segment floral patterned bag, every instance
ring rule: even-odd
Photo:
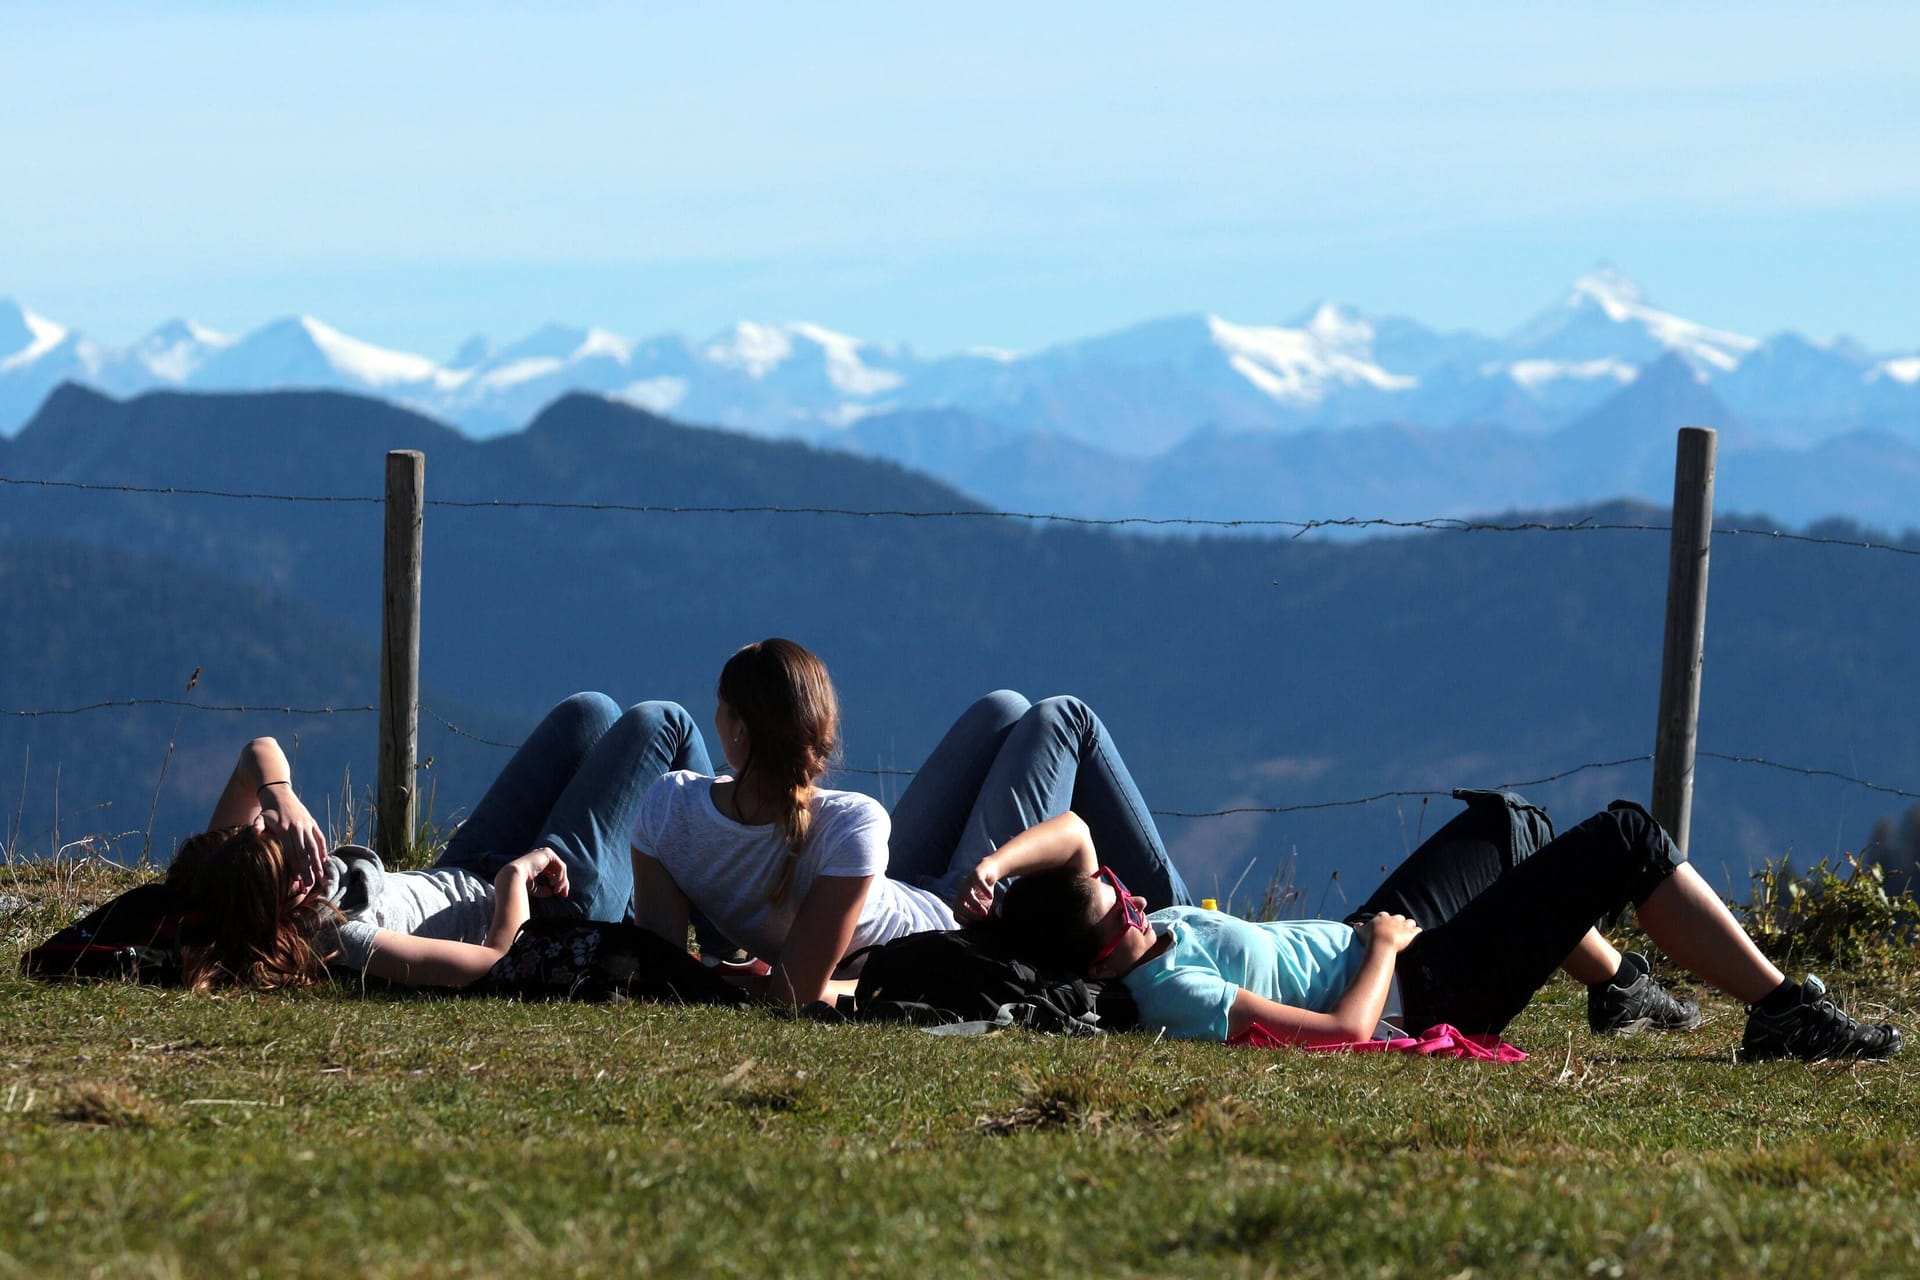
[[[634,924],[536,916],[523,925],[507,953],[471,991],[530,999],[563,999],[593,1001],[632,999],[735,1005],[747,1004],[745,995],[685,951]]]

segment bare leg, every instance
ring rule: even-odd
[[[1746,934],[1718,896],[1689,864],[1682,863],[1636,908],[1640,924],[1669,957],[1696,976],[1745,1003],[1756,1004],[1779,987],[1784,979]]]
[[[1622,960],[1621,953],[1596,931],[1590,928],[1563,963],[1561,968],[1578,982],[1589,985],[1611,981],[1618,974]]]

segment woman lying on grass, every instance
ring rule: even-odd
[[[205,944],[182,948],[187,984],[199,989],[234,984],[268,988],[307,985],[322,979],[330,966],[407,985],[463,987],[483,977],[504,954],[539,898],[552,910],[589,919],[621,920],[632,896],[628,840],[639,802],[654,779],[671,769],[707,769],[706,748],[690,716],[675,703],[645,702],[622,712],[606,695],[584,692],[551,710],[512,757],[430,870],[385,872],[370,851],[349,846],[330,854],[319,827],[296,793],[287,759],[273,738],[258,738],[245,747],[204,832],[184,842],[167,877],[204,916]]]
[[[1469,1034],[1499,1034],[1591,931],[1592,922],[1632,902],[1642,928],[1674,961],[1750,1008],[1739,1056],[1749,1061],[1783,1057],[1885,1059],[1900,1050],[1901,1033],[1890,1025],[1864,1026],[1826,1000],[1817,978],[1794,984],[1768,962],[1702,878],[1677,856],[1668,835],[1638,805],[1618,801],[1520,861],[1505,862],[1475,809],[1458,817],[1416,850],[1349,921],[1311,920],[1250,923],[1216,911],[1179,907],[1151,913],[1098,858],[1088,827],[1070,814],[1039,825],[1000,849],[969,890],[967,914],[986,915],[996,880],[1017,875],[999,910],[1010,935],[1031,955],[1101,979],[1122,979],[1139,1005],[1143,1026],[1177,1037],[1227,1040],[1257,1026],[1285,1041],[1326,1044],[1372,1039],[1384,1017],[1415,1031],[1446,1022]]]
[[[767,962],[771,970],[755,992],[782,1004],[803,1005],[851,989],[831,981],[843,958],[855,950],[913,932],[956,928],[951,903],[996,842],[1073,807],[1108,841],[1112,858],[1156,906],[1190,901],[1099,719],[1077,699],[1055,698],[1036,704],[1005,690],[980,700],[948,731],[890,815],[870,796],[820,787],[838,748],[837,698],[824,664],[803,646],[777,638],[746,646],[731,657],[719,675],[714,726],[732,774],[714,778],[698,767],[659,778],[645,798],[632,841],[635,921],[676,945],[683,945],[695,910],[736,945]]]

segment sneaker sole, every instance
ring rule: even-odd
[[[1697,1030],[1703,1020],[1697,1016],[1684,1024],[1664,1024],[1650,1017],[1643,1017],[1615,1026],[1600,1028],[1589,1027],[1593,1034],[1633,1036],[1648,1032],[1685,1033]]]
[[[1862,1056],[1828,1057],[1812,1059],[1801,1059],[1791,1052],[1783,1049],[1756,1053],[1742,1046],[1736,1053],[1736,1060],[1743,1064],[1788,1060],[1802,1062],[1808,1066],[1828,1063],[1881,1065],[1889,1063],[1898,1052],[1897,1048],[1882,1056]]]
[[[1625,1037],[1636,1036],[1654,1028],[1652,1019],[1643,1017],[1619,1024],[1596,1028],[1590,1025],[1590,1029],[1593,1034],[1603,1036],[1621,1036]]]

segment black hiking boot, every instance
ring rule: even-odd
[[[1794,1057],[1807,1061],[1836,1059],[1884,1060],[1901,1050],[1902,1036],[1891,1024],[1865,1025],[1840,1010],[1827,996],[1823,982],[1809,974],[1801,983],[1800,1002],[1778,1013],[1769,1013],[1759,1006],[1751,1006],[1739,1057],[1748,1062]]]
[[[1697,1002],[1689,998],[1674,996],[1652,977],[1649,962],[1643,954],[1629,952],[1623,955],[1623,971],[1631,970],[1635,976],[1622,986],[1617,980],[1588,985],[1588,1013],[1590,1029],[1597,1034],[1634,1034],[1649,1030],[1680,1032],[1690,1031],[1700,1026],[1701,1016]]]

